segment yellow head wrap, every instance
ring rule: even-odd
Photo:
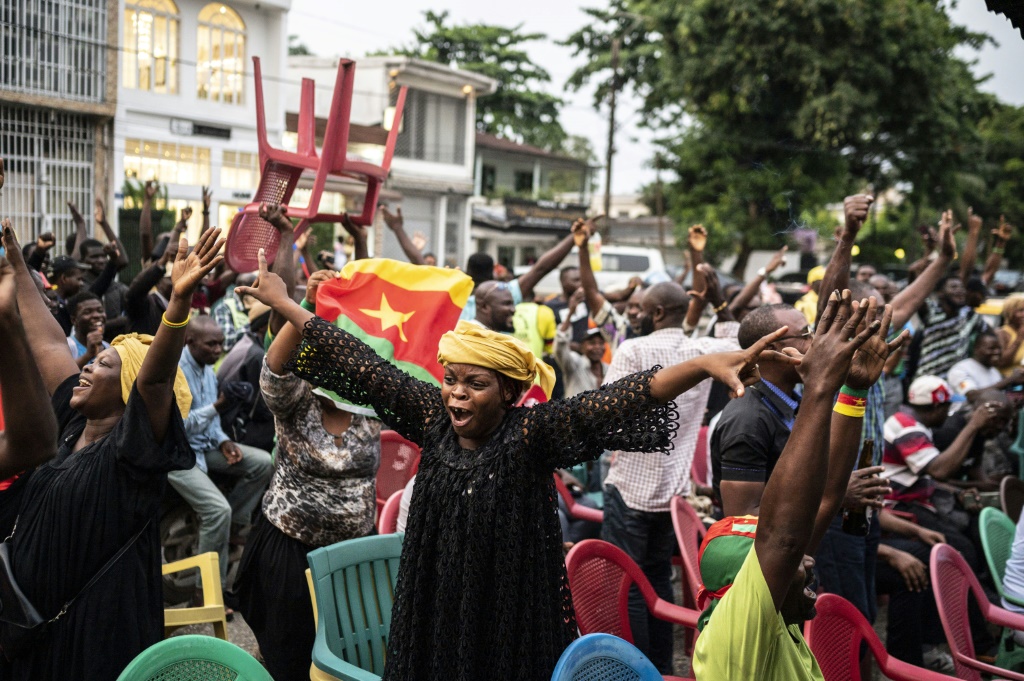
[[[808,271],[807,277],[807,285],[814,283],[814,282],[823,280],[826,270],[826,268],[822,266],[817,266]]]
[[[122,398],[126,404],[154,336],[134,333],[117,336],[111,343],[111,347],[118,353],[122,363],[120,376],[121,380]],[[176,368],[176,373],[173,388],[174,396],[180,412],[183,419],[187,417],[193,399],[186,379],[180,368]]]
[[[538,376],[540,386],[549,398],[554,386],[555,376],[552,368],[538,359],[524,343],[512,336],[492,331],[478,324],[467,321],[459,321],[455,329],[444,334],[439,341],[438,360],[444,367],[451,363],[475,365],[494,370],[515,380],[531,384]]]

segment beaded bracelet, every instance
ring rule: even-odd
[[[843,384],[834,407],[833,411],[842,415],[854,418],[863,418],[865,414],[868,391],[851,388]]]
[[[186,317],[184,321],[176,323],[171,322],[167,319],[165,311],[162,316],[161,320],[162,324],[170,328],[175,329],[180,329],[186,327],[190,321],[190,317]]]
[[[728,301],[723,301],[720,305],[714,308],[714,313],[717,314],[727,307],[728,303]]]

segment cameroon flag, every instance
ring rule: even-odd
[[[341,270],[340,277],[318,286],[315,314],[352,334],[373,348],[376,353],[415,378],[437,385],[443,380],[443,369],[437,360],[438,346],[441,335],[454,328],[473,289],[472,278],[457,270],[411,264],[388,259],[363,259],[350,262]],[[352,410],[372,415],[372,410],[363,407]],[[333,394],[335,401],[345,402]]]

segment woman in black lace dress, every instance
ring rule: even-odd
[[[279,277],[268,272],[262,257],[259,285],[243,291],[269,305],[303,332],[303,342],[290,363],[296,375],[354,401],[372,405],[383,422],[423,448],[399,570],[384,680],[397,681],[511,679],[534,681],[548,680],[560,654],[578,633],[564,565],[552,471],[597,457],[605,449],[654,452],[666,450],[677,419],[670,400],[710,376],[724,381],[736,391],[757,379],[755,360],[770,337],[746,351],[709,355],[665,369],[654,368],[577,396],[524,409],[512,406],[532,381],[538,360],[515,339],[463,321],[441,341],[439,360],[446,366],[442,388],[416,380],[381,358],[356,338],[292,303]]]

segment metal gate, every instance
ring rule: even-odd
[[[0,155],[5,161],[6,179],[4,187],[0,192],[0,216],[10,218],[22,243],[46,231],[53,231],[58,239],[55,255],[64,253],[63,240],[75,230],[66,202],[73,201],[82,213],[91,232],[94,195],[94,166],[95,122],[90,117],[52,110],[16,106],[0,103]]]

